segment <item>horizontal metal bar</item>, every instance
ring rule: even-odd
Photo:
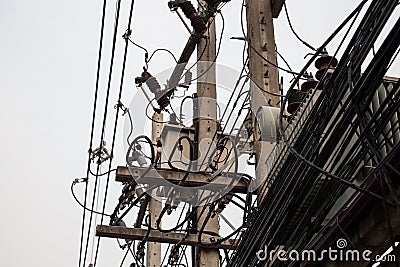
[[[143,184],[158,185],[166,185],[166,181],[167,181],[173,184],[177,184],[182,181],[185,175],[185,172],[180,172],[164,169],[153,169],[148,172],[145,177],[140,179],[139,183]],[[128,168],[124,166],[118,166],[116,173],[116,182],[128,182],[132,180],[132,177],[138,177],[142,175],[147,169],[142,167]],[[185,180],[185,181],[180,184],[181,186],[192,187],[207,185],[211,182],[207,181],[208,176],[204,174],[200,173],[190,173]],[[233,178],[228,177],[234,177],[234,173],[224,173],[223,176],[219,176],[217,180],[216,178],[213,183],[213,187],[217,190],[226,186],[231,183]],[[247,193],[247,184],[242,177],[233,187],[231,191],[234,193]],[[240,173],[236,177],[237,180],[241,175]]]
[[[171,232],[165,233],[155,230],[150,230],[138,228],[132,228],[117,226],[97,225],[96,230],[96,236],[102,237],[117,238],[131,240],[149,241],[151,242],[168,243],[175,244],[179,243],[183,245],[212,248],[217,249],[227,249],[231,250],[236,249],[238,240],[234,239],[229,239],[224,241],[219,244],[214,244],[218,239],[218,237],[213,236],[206,234],[202,234],[201,240],[203,245],[198,242],[198,234],[191,234]]]

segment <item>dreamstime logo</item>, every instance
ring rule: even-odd
[[[338,239],[336,245],[337,243],[337,247],[340,249],[346,248],[347,246],[347,240],[342,238],[340,239]]]
[[[326,249],[319,252],[312,250],[305,250],[301,251],[293,250],[288,251],[283,249],[283,247],[278,247],[277,249],[268,251],[267,245],[256,253],[257,259],[260,261],[271,261],[275,260],[282,261],[289,261],[304,262],[308,261],[317,262],[326,260],[336,262],[334,261],[345,262],[357,262],[361,261],[370,262],[370,261],[377,262],[381,261],[392,262],[396,261],[394,255],[385,255],[381,256],[377,255],[373,258],[371,257],[373,252],[369,250],[360,251],[356,250],[346,249],[348,245],[347,239],[339,238],[336,243],[337,249],[330,247]]]
[[[178,88],[162,120],[151,118],[153,114],[152,105],[158,106],[154,98],[150,104],[147,97],[139,88],[129,105],[130,117],[126,116],[124,131],[125,149],[127,156],[127,163],[132,176],[138,184],[145,185],[144,187],[153,197],[162,198],[171,204],[177,203],[181,200],[188,202],[194,206],[204,205],[215,201],[229,193],[242,177],[238,176],[238,171],[241,157],[248,157],[249,147],[249,137],[245,128],[241,128],[248,111],[244,108],[240,109],[248,100],[246,91],[250,92],[250,99],[256,99],[259,105],[251,105],[252,110],[255,115],[258,107],[264,105],[268,102],[264,97],[261,91],[249,80],[249,90],[242,84],[248,80],[246,76],[240,77],[240,72],[229,67],[207,62],[197,62],[196,67],[198,72],[202,73],[197,78],[195,82],[205,84],[213,83],[217,86],[218,101],[205,97],[193,99],[198,105],[197,113],[193,110],[185,111],[183,107],[183,113],[188,112],[190,116],[181,116],[182,104],[183,97],[192,97],[181,93],[188,90],[184,88]],[[230,135],[215,134],[214,138],[203,139],[198,145],[199,151],[196,159],[189,150],[194,148],[191,140],[195,140],[193,124],[195,120],[216,121],[224,114],[221,128],[225,127],[225,133],[231,131]],[[181,175],[174,177],[165,177],[165,172],[157,171],[151,163],[151,158],[157,156],[157,151],[151,152],[154,148],[143,135],[150,136],[152,123],[163,124],[165,129],[160,134],[158,153],[163,169],[167,168],[180,171]],[[187,174],[194,173],[200,174],[208,184],[190,187],[182,185],[179,179],[187,179]],[[178,65],[153,75],[160,83],[167,82],[176,67],[184,70],[185,66]],[[249,186],[253,192],[263,183],[255,179],[249,182]],[[175,123],[169,124],[168,114],[177,114]],[[212,126],[205,129],[213,137]],[[148,96],[153,96],[143,83],[143,87],[147,92]],[[215,82],[214,70],[219,83]],[[160,90],[168,89],[166,84]],[[239,77],[240,83],[236,84]],[[228,102],[232,94],[232,100]]]

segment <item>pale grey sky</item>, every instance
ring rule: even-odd
[[[1,126],[0,151],[0,210],[2,219],[0,223],[0,266],[53,266],[68,267],[78,265],[79,241],[82,209],[74,202],[70,193],[70,183],[74,178],[85,176],[95,78],[102,1],[0,0],[0,90],[0,120]],[[159,47],[170,48],[178,57],[189,35],[178,18],[168,10],[167,1],[136,0],[132,39],[145,46],[150,52]],[[356,0],[287,0],[288,6],[294,26],[301,36],[315,46],[319,45],[360,1]],[[223,12],[227,24],[218,63],[239,69],[242,61],[241,57],[242,45],[240,41],[228,40],[232,36],[240,36],[240,1],[233,0],[224,7]],[[305,62],[303,58],[309,51],[293,37],[289,29],[283,12],[276,22],[277,46],[295,70],[299,70]],[[123,43],[120,37],[126,29],[129,1],[122,1],[122,12],[121,25],[119,29],[111,108],[107,138],[110,144],[111,124],[114,114],[115,95],[118,89]],[[128,104],[136,90],[132,79],[141,73],[143,55],[141,50],[130,45],[123,99]],[[98,266],[119,266],[122,254],[115,241],[110,239],[102,239]],[[104,100],[106,73],[108,68],[114,3],[109,1],[104,59],[99,99]],[[166,54],[158,54],[149,66],[154,74],[172,65],[171,58]],[[123,120],[121,119],[114,165],[123,164],[122,133]],[[120,186],[111,181],[107,212],[113,208],[119,195]],[[100,128],[97,124],[96,133],[96,147]],[[81,186],[77,185],[77,195],[81,197]]]

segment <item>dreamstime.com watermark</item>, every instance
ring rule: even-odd
[[[370,262],[395,262],[396,260],[395,255],[379,255],[373,256],[373,252],[370,250],[366,250],[362,251],[346,249],[347,245],[347,240],[343,239],[338,239],[336,243],[337,248],[330,247],[327,249],[317,252],[313,250],[304,250],[300,252],[296,250],[287,251],[283,249],[279,249],[268,251],[267,247],[258,251],[256,255],[259,261],[271,261],[275,260],[282,261],[301,261],[299,262],[307,261],[318,262],[326,260],[336,262],[357,262],[361,261]]]

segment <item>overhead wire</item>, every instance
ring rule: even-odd
[[[85,205],[81,203],[77,197],[74,191],[74,186],[77,184],[74,180],[71,184],[70,191],[71,189],[71,193],[76,202],[85,210],[91,212],[96,213],[94,214],[99,214],[101,215],[102,213],[98,211],[89,209],[88,207],[84,206]],[[111,215],[107,214],[104,214],[104,215],[109,217]]]
[[[225,21],[221,10],[217,10],[217,12],[221,17],[222,23],[222,27],[220,35],[219,42],[215,57],[214,58],[209,65],[201,74],[196,77],[191,79],[190,82],[196,81],[197,80],[207,74],[208,72],[215,65],[212,63],[215,63],[219,55],[221,47],[223,36],[225,29]],[[198,57],[196,62],[192,64],[192,66],[188,68],[184,74],[183,73],[180,79],[184,77],[187,72],[188,72],[198,64],[206,51],[210,40],[209,41],[210,29],[211,25],[215,22],[215,17],[213,17],[209,22],[207,27],[208,35],[207,37],[205,37],[206,42],[202,51]]]
[[[305,45],[305,46],[314,51],[318,51],[314,47],[307,42],[302,39],[297,33],[294,29],[289,15],[287,5],[285,1],[284,4],[283,4],[287,20],[290,28],[292,32],[299,41]]]
[[[357,14],[359,14],[359,10],[367,1],[368,0],[364,0],[358,7],[358,8],[349,15],[346,19],[335,31],[324,43],[321,47],[325,47],[337,34],[347,23],[347,22]],[[279,123],[279,129],[281,133],[282,138],[285,144],[288,145],[288,141],[283,131],[282,123],[283,113],[283,107],[286,102],[287,98],[285,98],[281,108],[281,111]],[[298,79],[301,74],[304,73],[307,67],[310,63],[314,61],[318,54],[322,52],[323,48],[319,48],[318,50],[309,62],[303,69],[300,74],[297,78]],[[292,150],[292,146],[288,147],[291,151],[293,153],[301,159],[303,159],[302,155],[297,154]],[[349,181],[342,181],[344,179],[335,176],[333,175],[335,178],[343,182],[348,184],[349,186]],[[289,90],[290,91],[294,87],[296,80],[292,83],[292,84]],[[319,170],[320,172],[325,174],[326,176],[326,171]],[[309,166],[313,165],[311,162],[307,161],[308,162],[312,164]],[[304,160],[306,160],[305,157]],[[353,183],[352,186],[354,186]]]
[[[178,61],[174,54],[168,49],[164,48],[159,48],[155,50],[154,50],[152,54],[151,54],[147,60],[147,63],[149,63],[153,57],[157,52],[164,51],[168,53],[170,55],[171,55],[175,62],[176,63],[178,63]]]
[[[141,49],[145,52],[144,60],[145,64],[145,67],[143,68],[148,69],[148,60],[147,62],[148,56],[149,54],[147,49],[144,47],[131,40],[131,39],[128,35],[128,38],[127,38],[132,44]]]
[[[171,245],[172,244],[168,244],[168,246],[166,250],[166,254],[165,252],[163,259],[161,263],[161,266],[163,266],[165,260],[169,249]],[[184,207],[183,207],[181,212],[178,218],[178,223],[181,219],[184,211]],[[180,229],[184,228],[183,227],[183,224],[182,227]],[[186,206],[186,203],[185,204]]]
[[[263,190],[262,188],[262,192],[265,192],[267,184],[265,184]],[[351,26],[350,26],[345,36],[346,37],[349,32],[351,28]],[[345,38],[344,37],[339,46],[340,47],[342,45]],[[293,81],[292,85],[293,87],[295,83]],[[311,62],[313,62],[313,60],[308,61]],[[355,18],[353,21],[354,24],[355,20]],[[282,105],[283,108],[284,104],[284,102]],[[335,55],[337,53],[336,51]],[[299,119],[298,122],[300,121]],[[318,87],[317,85],[316,87]]]
[[[110,169],[112,170],[103,173],[97,174],[96,174],[91,170],[90,169],[90,174],[94,176],[98,176],[98,177],[107,175],[112,172],[116,171],[118,169]]]
[[[144,265],[139,262],[136,255],[132,250],[131,248],[133,244],[133,247],[135,247],[135,241],[131,241],[124,246],[121,245],[119,241],[119,239],[117,239],[117,242],[120,248],[124,249],[127,248],[127,251],[125,255],[124,256],[123,260],[121,262],[120,266],[123,266],[124,263],[127,255],[130,252],[138,267],[139,266],[144,267]]]
[[[96,75],[95,90],[93,108],[92,117],[91,130],[89,146],[90,152],[92,149],[94,133],[95,117],[96,119],[97,102],[99,87],[100,74],[102,54],[103,41],[106,10],[106,0],[103,0],[102,14],[101,23],[100,36],[98,54],[97,68]],[[83,209],[81,229],[80,243],[79,256],[78,266],[80,267],[82,262],[82,254],[84,238],[84,233],[86,217],[86,209]],[[88,182],[85,183],[84,200],[83,207],[86,207],[87,202],[88,188]],[[91,156],[88,152],[87,170],[86,177],[89,177],[90,166]]]
[[[116,1],[115,21],[114,34],[112,51],[111,55],[111,59],[109,73],[108,83],[105,103],[103,121],[99,148],[103,148],[103,140],[105,132],[105,127],[108,108],[109,95],[110,91],[110,87],[113,66],[115,51],[115,43],[118,21],[119,17],[120,5],[120,1]],[[93,217],[93,211],[90,214],[88,227],[86,241],[85,251],[82,265],[86,264],[86,259],[88,251],[89,242],[91,230],[92,221]],[[92,201],[91,210],[94,210],[95,201],[96,197],[96,191],[98,184],[98,175],[100,166],[101,165],[97,164],[95,184],[93,190],[93,194]],[[103,6],[103,12],[105,12],[105,6]],[[83,204],[86,206],[86,203]],[[96,86],[97,88],[97,81]],[[104,214],[104,209],[103,212]]]
[[[109,69],[108,80],[106,95],[104,111],[103,118],[101,134],[99,147],[101,148],[103,146],[103,142],[105,133],[106,121],[108,110],[108,106],[111,87],[111,79],[112,77],[114,60],[115,56],[116,38],[118,24],[120,11],[120,0],[117,0],[116,4],[115,19],[114,27],[113,42]],[[91,231],[93,213],[90,213],[88,232],[86,241],[85,254],[83,264],[85,264],[86,260],[87,252],[89,244],[89,240]],[[93,192],[92,205],[91,209],[93,211],[96,197],[95,193],[98,185],[98,177],[96,176],[95,184],[94,187]],[[100,165],[98,163],[96,171],[96,175],[99,173]],[[97,248],[96,251],[95,263],[96,263],[97,255]],[[104,214],[104,208],[102,212]],[[109,178],[109,173],[108,176]]]
[[[251,49],[253,51],[263,60],[269,64],[289,74],[294,75],[298,75],[298,73],[287,69],[283,68],[277,64],[264,57],[251,43],[248,38],[243,23],[243,15],[245,6],[247,9],[247,5],[245,5],[245,0],[243,0],[240,17],[242,33],[244,39],[247,44]]]
[[[95,244],[95,235],[93,235],[92,238],[92,245],[90,253],[90,262],[93,262],[94,242]],[[105,214],[102,212],[94,212],[94,221],[96,224],[97,220],[97,217],[99,214],[103,216]],[[99,178],[99,183],[96,194],[99,196],[99,193],[101,185],[101,181]],[[98,210],[99,201],[99,197],[97,197],[96,202],[95,210]],[[101,173],[101,168],[100,171]]]
[[[231,102],[233,99],[236,91],[239,86],[242,79],[246,78],[245,82],[242,85],[235,102],[238,101],[244,88],[244,87],[249,79],[247,75],[243,75],[243,73],[246,67],[244,64],[236,82],[233,90],[228,101],[223,113],[221,117],[221,122],[223,121]],[[217,138],[218,131],[217,129],[214,133],[209,146],[206,152],[206,156],[209,153],[213,143],[214,143],[216,138]],[[227,121],[225,122],[225,126],[222,130],[222,132],[223,132],[230,118],[231,118],[232,112],[230,112]],[[204,163],[204,161],[206,158],[205,156],[202,162],[201,167]],[[233,104],[234,108],[236,104]]]
[[[121,267],[122,267],[129,252],[129,248],[128,248],[122,259],[120,266]]]
[[[96,174],[89,169],[91,168],[88,168],[88,172],[93,175],[96,176],[96,182],[98,178],[98,177],[102,175],[108,174],[106,190],[104,200],[103,208],[103,212],[104,212],[105,204],[107,196],[108,184],[110,172],[114,170],[111,170],[111,165],[112,157],[110,160],[110,164],[109,171],[105,173],[101,174],[98,173],[99,170],[97,170],[97,172]],[[117,113],[115,123],[113,141],[112,150],[113,152],[114,146],[115,137],[117,124],[118,114],[118,110]],[[122,85],[123,77],[124,70],[125,66],[126,53],[125,51],[124,62],[123,71],[121,79],[120,95],[119,98],[121,98]],[[78,202],[84,209],[84,213],[85,215],[85,210],[89,209],[87,208],[86,207],[86,196],[87,194],[85,192],[85,204],[81,204],[78,200]],[[219,49],[221,45],[223,30],[221,32],[220,44],[219,45],[218,52],[215,59],[218,57]],[[82,229],[81,247],[81,251],[82,251],[83,237],[83,233],[84,225]],[[157,49],[157,50],[153,52],[153,53],[148,60],[150,61],[156,51],[159,51],[163,49]],[[97,254],[100,242],[98,241],[97,245],[96,254],[96,258],[97,260]],[[91,213],[91,219],[94,212],[96,214],[92,207],[91,211],[90,208],[89,210]],[[93,116],[92,133],[92,138],[90,139],[93,139],[93,130],[94,118]],[[247,41],[247,45],[249,45],[254,51],[254,49]],[[221,13],[222,21],[223,19],[223,24],[225,23],[223,17]],[[102,217],[101,219],[103,222],[103,217],[104,213],[101,213]],[[147,50],[144,47],[140,47],[143,48],[147,54]],[[95,95],[96,95],[95,99],[97,99],[97,89]],[[176,59],[172,53],[171,54],[175,60],[176,62]],[[298,74],[294,72],[291,72],[291,74],[296,75],[294,74]],[[291,70],[291,68],[290,67],[287,63],[289,70]],[[146,116],[148,116],[149,117],[147,113],[147,107],[146,109]],[[84,214],[83,217],[83,221],[85,220],[85,216]],[[243,67],[245,71],[245,64],[243,64]],[[109,84],[110,82],[111,76],[109,76]],[[133,9],[133,5],[134,1],[132,1],[132,7]],[[289,23],[291,25],[290,20],[288,16]],[[127,139],[127,140],[129,144],[129,136]],[[92,206],[94,202],[95,197],[92,202]],[[108,93],[107,96],[107,101],[105,102],[108,102]],[[131,10],[130,16],[132,16],[132,12]],[[200,230],[199,236],[201,235],[201,231]],[[129,115],[130,119],[131,119],[130,113]],[[88,237],[90,233],[90,231],[89,230]],[[81,263],[81,258],[80,261],[79,266]],[[196,79],[200,78],[201,77],[197,77]],[[97,202],[99,199],[100,198],[97,198]],[[183,227],[184,224],[180,225]],[[132,42],[130,39],[128,40],[131,42]],[[233,97],[233,92],[231,96]],[[111,155],[113,155],[113,153],[112,151]],[[224,115],[226,110],[225,108]],[[112,69],[111,67],[110,71],[111,73],[111,69]],[[103,127],[104,129],[104,125],[103,123]],[[227,124],[226,124],[224,128],[225,128]],[[103,133],[102,131],[102,135],[103,137]],[[71,185],[71,189],[72,191],[72,187]],[[86,256],[85,254],[85,258],[86,260]],[[118,17],[117,15],[116,20]],[[266,60],[265,58],[262,59]],[[129,21],[131,19],[130,17]],[[128,41],[125,42],[128,43]],[[203,53],[205,51],[204,49]],[[225,115],[221,116],[224,117],[224,116]],[[98,165],[98,169],[99,169],[99,167]],[[82,254],[81,252],[80,256]],[[242,8],[243,10],[243,5]],[[228,120],[229,122],[229,117]],[[86,186],[87,188],[87,183]],[[150,223],[149,226],[150,228]],[[90,229],[90,224],[89,227]],[[286,14],[288,15],[288,13]],[[96,101],[94,102],[96,103]],[[96,104],[94,105],[96,106]],[[323,174],[325,174],[324,172]],[[206,207],[205,205],[204,207]],[[98,240],[100,240],[99,238]],[[96,260],[94,261],[96,262]],[[286,11],[287,13],[287,10]],[[130,25],[130,22],[129,23]],[[291,27],[292,29],[292,26]],[[129,27],[128,28],[129,30]],[[243,30],[243,27],[242,28]],[[101,39],[102,41],[102,38]],[[114,43],[115,45],[115,42]],[[257,51],[256,52],[257,54]],[[100,53],[101,55],[101,52]],[[112,63],[111,64],[112,66]],[[109,88],[108,89],[109,91]],[[106,112],[105,113],[106,115]],[[91,141],[92,143],[92,140]],[[91,145],[90,146],[91,148]],[[91,220],[90,221],[91,223]],[[239,235],[239,232],[238,233]],[[186,254],[185,255],[186,257]],[[126,255],[125,256],[126,258]],[[85,263],[85,260],[84,261]]]
[[[114,60],[114,56],[116,43],[116,38],[118,29],[118,25],[120,12],[120,0],[118,0],[114,31],[112,50],[112,55],[110,67],[108,84],[106,102],[106,106],[108,103],[109,94],[111,86],[111,80]],[[117,103],[121,103],[122,94],[126,63],[127,56],[128,50],[128,40],[125,40],[125,46],[122,67],[118,99]],[[111,150],[111,156],[109,160],[109,164],[108,169],[110,171],[111,169],[114,152],[115,143],[117,130],[119,113],[119,109],[116,110],[112,141]],[[104,213],[106,205],[107,198],[110,178],[110,172],[109,172],[107,178],[102,209],[102,213]],[[127,29],[130,30],[133,14],[133,10],[135,2],[136,1],[132,0],[131,2],[128,22]],[[95,256],[94,265],[96,265],[97,261],[100,243],[100,238],[98,236]],[[104,128],[107,115],[107,109],[105,109],[104,119],[103,124],[103,130]],[[100,224],[102,224],[104,219],[104,215],[101,215]],[[104,131],[102,130],[101,141],[103,138]]]
[[[106,108],[104,114],[103,127],[101,136],[103,137],[104,134],[105,120],[107,112],[107,106],[110,88],[110,83],[111,79],[113,62],[114,58],[115,40],[115,33],[114,35],[114,39],[113,43],[112,56],[110,67],[109,78],[106,101]],[[111,159],[110,162],[110,167],[108,172],[99,174],[99,167],[96,174],[89,169],[89,171],[91,174],[96,176],[96,180],[100,176],[108,174],[106,188],[103,205],[103,213],[96,213],[92,208],[91,213],[91,217],[93,213],[102,215],[101,222],[103,219],[104,211],[108,188],[109,176],[110,172],[115,171],[111,169]],[[117,28],[119,16],[120,1],[117,2],[116,22],[115,29]],[[118,109],[117,112],[115,123],[113,141],[112,150],[113,151],[115,139],[115,132],[117,123],[118,115]],[[96,264],[97,258],[100,238],[98,238],[97,246],[96,251],[95,262]],[[122,79],[123,75],[122,73],[121,82],[121,87],[120,94],[121,96],[122,84]],[[124,64],[125,66],[126,53],[125,51],[124,60]],[[219,48],[221,47],[222,35],[220,41]],[[146,52],[145,48],[135,44],[139,47],[144,49]],[[88,238],[90,235],[90,230],[88,233]],[[84,263],[86,260],[86,252],[85,257]],[[132,0],[132,8],[134,2]],[[123,65],[123,73],[125,67]],[[223,19],[222,13],[221,15],[222,19]],[[97,90],[96,92],[96,98],[97,96]],[[89,223],[91,224],[92,219]],[[133,43],[130,39],[129,41]],[[222,30],[221,36],[223,32]],[[113,153],[112,151],[111,157]],[[87,208],[83,209],[86,210]],[[105,7],[104,10],[105,13]],[[96,199],[99,200],[99,198]],[[94,203],[94,201],[91,202]],[[120,101],[120,96],[119,99]],[[93,123],[94,125],[94,120]],[[129,136],[128,139],[129,141]],[[96,187],[97,183],[95,186]],[[88,241],[87,244],[88,246]]]

